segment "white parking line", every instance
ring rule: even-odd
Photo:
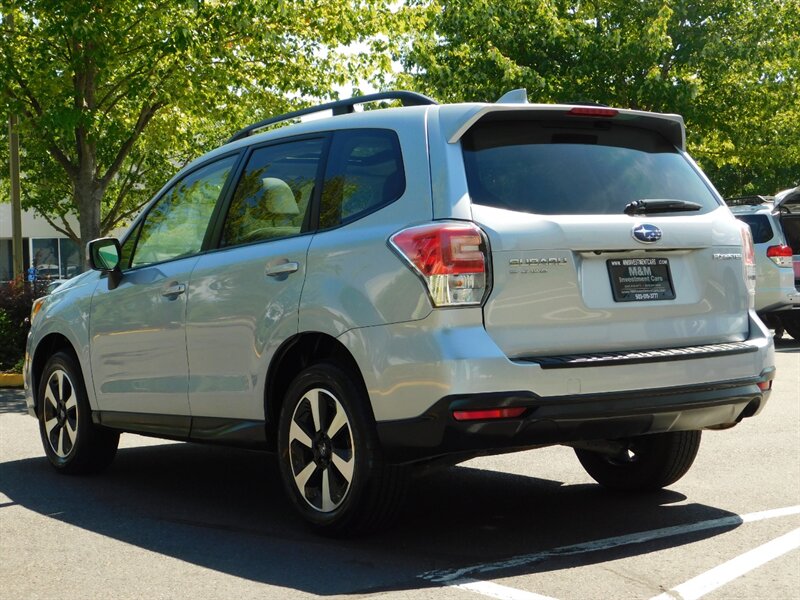
[[[655,597],[651,600],[695,600],[774,559],[800,547],[800,527],[776,539],[762,545],[741,555]]]
[[[800,514],[800,505],[783,508],[721,518],[652,530],[581,543],[514,557],[505,560],[474,565],[458,569],[429,571],[418,576],[419,578],[448,585],[455,581],[494,571],[531,565],[550,558],[568,556],[614,548],[626,545],[643,543],[658,539],[713,529],[736,526],[745,523]]]
[[[497,584],[490,582],[467,579],[463,579],[451,583],[447,586],[467,590],[485,596],[502,600],[555,600],[554,598]]]

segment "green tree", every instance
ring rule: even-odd
[[[131,217],[170,174],[204,150],[218,145],[243,125],[303,103],[303,98],[330,96],[335,85],[358,81],[390,65],[382,32],[402,29],[402,13],[385,0],[78,0],[70,3],[53,0],[0,0],[3,22],[0,32],[0,104],[3,114],[20,114],[24,205],[36,209],[73,240],[83,243],[106,233]],[[73,231],[62,217],[70,212],[79,215],[80,231]],[[344,54],[340,49],[362,41],[363,52]]]
[[[800,177],[800,104],[797,100],[800,71],[800,0],[530,0],[420,0],[414,4],[428,10],[429,25],[412,36],[402,57],[407,71],[400,80],[440,99],[492,101],[513,87],[527,87],[531,101],[556,102],[592,101],[616,106],[683,114],[687,123],[689,148],[723,194],[768,193],[799,183]]]

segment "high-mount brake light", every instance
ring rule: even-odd
[[[526,407],[513,407],[511,408],[503,408],[476,410],[457,410],[453,411],[453,416],[455,420],[460,421],[489,420],[512,418],[520,417],[526,411]]]
[[[579,106],[571,109],[566,113],[567,115],[597,117],[616,117],[619,113],[619,111],[615,109],[599,107],[591,107]]]
[[[754,307],[755,301],[756,275],[755,252],[751,230],[748,224],[739,221],[739,225],[742,239],[743,265],[743,274],[750,299],[750,308]]]
[[[390,244],[414,269],[425,282],[432,302],[437,307],[480,305],[488,290],[488,268],[487,245],[483,232],[473,223],[441,222],[404,229],[391,236]]]
[[[767,255],[777,266],[787,268],[793,268],[793,252],[791,247],[787,245],[775,245],[767,248]]]

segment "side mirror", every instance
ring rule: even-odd
[[[108,237],[92,240],[87,245],[87,262],[91,269],[103,272],[108,272],[118,268],[121,254],[120,244],[117,239]]]
[[[87,245],[86,253],[87,263],[90,268],[101,272],[109,274],[109,289],[113,289],[117,287],[122,275],[120,267],[121,248],[118,239],[108,237],[90,241]]]

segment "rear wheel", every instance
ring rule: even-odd
[[[577,457],[588,474],[601,485],[611,489],[629,491],[651,491],[665,487],[679,480],[690,468],[697,454],[701,438],[701,431],[682,431],[640,436],[618,441],[622,444],[619,453],[609,454],[580,449],[575,450]]]
[[[397,467],[382,462],[372,416],[366,405],[367,399],[361,388],[346,371],[331,363],[321,363],[305,369],[290,386],[283,405],[279,423],[280,470],[285,488],[292,503],[307,523],[320,532],[333,535],[350,535],[374,529],[382,525],[396,513],[405,485],[402,471]]]
[[[46,455],[51,464],[61,473],[82,474],[101,471],[110,464],[116,453],[119,437],[118,433],[96,426],[92,422],[90,409],[81,371],[74,356],[61,352],[52,356],[46,364],[38,390],[38,405],[40,433]]]
[[[800,311],[792,311],[792,314],[781,314],[780,321],[785,331],[791,335],[794,340],[800,342],[800,314],[794,314],[800,312]]]

